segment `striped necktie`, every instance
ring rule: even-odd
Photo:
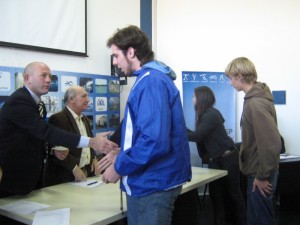
[[[42,100],[41,99],[38,103],[39,111],[41,117],[43,118],[44,116],[44,105],[43,107],[44,104]]]

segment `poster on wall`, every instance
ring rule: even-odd
[[[67,89],[72,86],[77,85],[81,86],[85,89],[89,96],[89,106],[83,113],[90,119],[90,123],[93,130],[94,136],[98,133],[109,131],[115,131],[120,123],[120,83],[119,78],[108,75],[102,75],[61,71],[52,71],[51,84],[48,94],[42,96],[41,98],[45,104],[47,111],[47,117],[48,119],[51,115],[60,111],[64,108],[64,95]],[[17,89],[23,87],[23,68],[5,67],[0,66],[0,110],[8,97]]]
[[[195,130],[195,115],[193,103],[192,99],[194,94],[194,89],[199,86],[207,86],[212,89],[215,95],[216,101],[215,108],[219,110],[222,114],[225,120],[224,124],[228,135],[235,141],[236,131],[235,132],[236,124],[236,110],[235,90],[231,86],[229,80],[224,73],[220,72],[207,72],[183,71],[182,74],[183,96],[183,106],[186,124],[189,129]],[[196,166],[200,166],[201,162],[196,148],[196,144],[190,142],[190,146],[192,158],[192,164]]]

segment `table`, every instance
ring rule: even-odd
[[[286,159],[281,159],[279,165],[279,178],[277,186],[277,194],[279,198],[280,207],[282,210],[295,211],[299,212],[300,210],[299,201],[300,203],[300,157],[296,158]]]
[[[119,184],[106,184],[93,188],[88,188],[72,185],[68,183],[64,183],[34,191],[26,196],[19,197],[17,196],[0,199],[0,205],[2,205],[20,200],[25,200],[50,205],[50,207],[43,210],[51,210],[65,208],[70,208],[70,225],[89,225],[93,224],[104,225],[120,220],[126,217],[126,198],[123,192],[124,206],[124,212],[123,214],[120,208],[120,200],[121,192],[119,188]],[[182,193],[185,193],[208,183],[212,181],[227,175],[227,171],[196,167],[192,167],[192,172],[193,176],[191,181],[183,185]],[[28,215],[24,215],[8,212],[0,209],[0,215],[2,215],[26,224],[32,224],[34,213]],[[96,179],[101,179],[99,176]],[[89,178],[95,180],[95,176],[94,178]]]

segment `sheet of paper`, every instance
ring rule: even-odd
[[[102,183],[103,185],[103,181],[93,180],[86,180],[88,181],[76,182],[70,182],[70,184],[83,187],[90,188],[96,187],[101,185]]]
[[[34,202],[23,200],[18,200],[20,201],[15,201],[15,202],[0,206],[0,208],[7,211],[26,215],[35,212],[35,211],[49,207],[49,205],[42,204]]]
[[[64,151],[69,149],[63,146],[56,146],[51,149],[53,150],[60,151]]]
[[[69,225],[70,223],[70,208],[65,208],[61,209],[48,211],[37,211],[34,216],[32,225]]]
[[[280,159],[288,159],[299,158],[300,156],[296,155],[281,154],[280,154]]]

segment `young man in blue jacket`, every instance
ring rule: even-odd
[[[124,74],[137,77],[129,95],[126,106],[122,125],[121,138],[121,149],[118,155],[109,159],[114,163],[106,169],[103,175],[104,182],[117,182],[121,176],[121,189],[126,192],[127,200],[127,217],[129,225],[166,225],[171,224],[172,212],[176,198],[180,194],[183,184],[191,179],[190,153],[180,94],[173,81],[176,77],[174,71],[164,64],[154,60],[154,54],[146,34],[137,27],[131,25],[116,32],[107,42],[107,46],[111,48],[113,56],[113,64],[119,68]],[[102,160],[108,160],[108,156]]]

